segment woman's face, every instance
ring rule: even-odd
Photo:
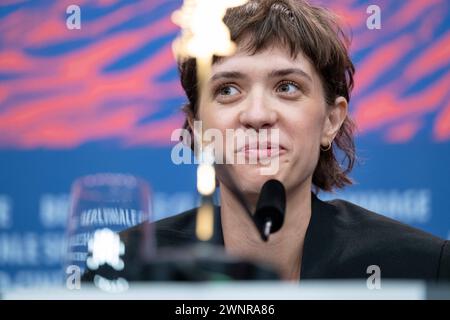
[[[212,66],[211,76],[202,92],[197,117],[202,123],[203,131],[212,128],[218,129],[226,138],[226,129],[252,129],[257,132],[263,129],[274,132],[278,129],[279,139],[263,150],[250,143],[244,146],[235,143],[230,147],[230,141],[226,141],[223,148],[234,148],[226,151],[243,155],[247,158],[253,154],[262,154],[278,162],[278,170],[269,175],[260,173],[265,164],[257,163],[233,164],[222,166],[220,170],[227,170],[237,187],[247,196],[258,194],[264,182],[272,178],[280,180],[285,186],[288,192],[294,188],[305,183],[311,186],[312,176],[318,160],[321,145],[326,146],[334,137],[345,118],[347,110],[347,103],[343,97],[337,98],[334,106],[327,106],[319,76],[306,58],[301,53],[293,60],[289,53],[274,46],[252,55],[238,48],[236,54],[219,61]],[[224,185],[228,183],[219,169],[218,178]],[[269,151],[277,146],[279,144],[279,152]]]

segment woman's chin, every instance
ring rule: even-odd
[[[242,190],[246,193],[258,193],[262,190],[261,189],[265,182],[272,179],[277,179],[277,177],[276,176],[266,175],[254,175],[246,174],[244,175],[239,175],[239,179],[238,183],[239,185],[241,190]]]
[[[232,179],[230,187],[235,188],[231,185],[234,185],[243,193],[247,195],[255,194],[259,194],[264,183],[272,179],[276,179],[284,183],[283,175],[281,171],[277,171],[276,174],[265,174],[261,173],[261,166],[243,165],[245,166],[239,166],[227,167],[228,174],[224,176],[219,169],[218,173],[217,171],[219,180],[223,181],[227,185],[228,185],[227,181],[231,178]],[[228,175],[230,178],[224,178]]]

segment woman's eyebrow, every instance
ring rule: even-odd
[[[295,74],[307,79],[308,80],[311,82],[313,82],[311,76],[301,69],[297,68],[288,68],[286,69],[280,69],[271,71],[268,76],[269,78],[276,77],[281,77],[286,76],[291,74]]]
[[[210,78],[210,82],[216,81],[216,80],[224,78],[225,79],[241,79],[246,78],[246,75],[240,72],[236,71],[226,71],[222,72],[219,72],[215,74]]]
[[[286,76],[291,74],[295,74],[300,76],[313,83],[311,76],[301,69],[297,68],[288,68],[282,69],[272,70],[268,75],[269,78],[276,77],[281,77]],[[244,73],[237,71],[222,71],[224,72],[219,72],[215,74],[210,78],[210,83],[219,79],[243,79],[248,77]]]

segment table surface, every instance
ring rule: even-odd
[[[108,283],[97,283],[97,286],[82,283],[80,288],[69,289],[64,287],[46,288],[11,289],[2,293],[1,299],[28,299],[61,300],[94,299],[107,300],[113,299],[178,300],[307,300],[312,299],[339,300],[358,299],[367,300],[380,299],[425,300],[430,291],[426,283],[419,281],[383,281],[380,289],[369,289],[366,283],[361,281],[305,281],[300,283],[276,282],[221,282],[199,283],[177,283],[173,282],[131,283],[124,282]],[[441,298],[450,299],[450,286],[447,291],[440,289]],[[442,297],[442,291],[447,295]]]

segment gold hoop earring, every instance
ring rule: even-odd
[[[321,145],[320,147],[320,150],[323,152],[329,151],[331,149],[332,143],[330,140],[329,143],[327,147],[325,148],[324,149]]]

